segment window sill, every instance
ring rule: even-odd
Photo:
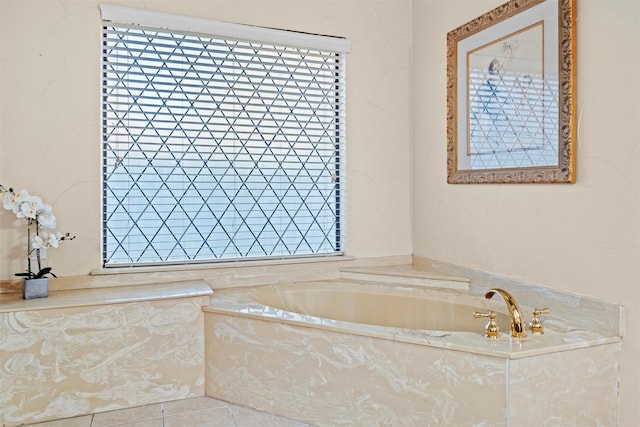
[[[207,270],[238,268],[244,268],[274,266],[285,266],[289,265],[325,263],[351,261],[356,259],[355,257],[343,255],[333,255],[329,256],[306,257],[294,258],[265,259],[257,260],[242,260],[226,261],[207,263],[142,266],[112,267],[106,267],[91,271],[89,275],[94,276],[149,273],[176,272],[184,271]]]

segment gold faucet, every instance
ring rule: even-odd
[[[520,309],[515,299],[507,291],[497,288],[489,290],[485,295],[485,299],[491,299],[496,292],[502,296],[507,306],[510,313],[511,322],[510,327],[512,336],[516,338],[522,338],[526,336],[525,323]]]
[[[495,312],[490,310],[490,311],[486,313],[478,312],[474,312],[473,315],[476,318],[488,317],[491,320],[486,324],[485,329],[485,337],[495,339],[499,338],[500,334],[500,329],[498,325],[495,321],[496,316]]]
[[[544,334],[544,326],[542,321],[539,317],[543,314],[547,314],[551,311],[547,308],[539,309],[535,308],[533,311],[533,318],[529,325],[530,329],[532,333],[537,335]]]

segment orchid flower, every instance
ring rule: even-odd
[[[42,211],[44,212],[38,214],[38,220],[42,227],[45,227],[51,229],[55,229],[56,225],[56,219],[52,212],[46,213],[46,211]]]
[[[30,195],[27,190],[23,189],[17,192],[10,188],[7,190],[4,186],[0,185],[0,198],[5,209],[13,212],[17,218],[25,218],[27,221],[27,235],[29,244],[27,250],[27,272],[23,273],[17,273],[16,276],[24,276],[28,278],[40,278],[50,274],[55,277],[50,267],[41,268],[41,252],[48,248],[57,248],[62,240],[71,240],[75,238],[68,233],[63,234],[55,230],[56,226],[56,220],[51,205],[44,203],[40,197]],[[37,273],[31,270],[31,260],[34,253],[37,263],[38,269]],[[34,235],[33,239],[30,238]]]
[[[36,219],[40,211],[43,209],[44,205],[42,201],[39,197],[35,196],[29,196],[26,200],[22,202],[20,212],[16,215],[20,218],[21,217]]]

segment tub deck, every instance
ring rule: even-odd
[[[615,425],[617,420],[620,337],[611,331],[616,311],[588,301],[580,308],[590,315],[603,314],[593,331],[581,325],[547,315],[545,335],[529,335],[523,339],[513,339],[506,334],[495,340],[483,337],[483,321],[478,319],[478,332],[415,329],[350,322],[286,310],[265,304],[279,305],[278,293],[264,287],[217,289],[205,311],[206,395],[284,416],[294,417],[316,426],[350,426],[561,425]],[[468,291],[457,289],[425,289],[402,284],[397,290],[408,293],[437,295],[442,300],[473,299],[481,302],[485,288],[475,287],[473,280]],[[381,283],[342,279],[338,281],[325,281],[284,285],[293,289],[332,287],[343,289],[365,286],[380,294],[394,291]],[[571,298],[563,296],[550,304],[554,313],[560,302],[566,304],[559,313],[572,314],[577,306]],[[532,307],[522,304],[532,296],[532,289],[523,289],[520,308],[528,311]]]
[[[422,286],[388,285],[360,280],[340,279],[336,280],[302,282],[276,285],[279,290],[273,290],[273,285],[237,288],[217,289],[208,306],[202,309],[206,312],[237,316],[379,338],[508,359],[516,359],[587,347],[620,342],[620,337],[613,335],[607,336],[598,331],[588,330],[578,325],[549,316],[545,321],[545,335],[527,334],[526,338],[516,339],[510,337],[505,306],[501,299],[487,301],[466,291],[457,289],[426,289]],[[371,320],[368,324],[344,320],[344,316],[331,316],[333,309],[331,299],[319,303],[322,307],[315,307],[322,313],[326,313],[326,317],[288,310],[281,308],[282,301],[277,298],[282,295],[281,291],[310,293],[309,298],[315,299],[322,288],[330,289],[335,301],[340,297],[339,292],[353,294],[368,288],[373,295],[389,298],[389,306],[371,306],[371,311],[389,319]],[[459,328],[426,329],[388,326],[383,324],[403,323],[397,318],[402,317],[411,306],[403,310],[398,304],[412,301],[412,296],[414,300],[430,298],[436,301],[455,303],[469,307],[467,313],[457,311],[456,315],[468,315]],[[485,311],[490,309],[498,312],[502,335],[497,339],[489,339],[484,336],[485,319],[474,319],[471,314],[476,309]],[[534,309],[521,304],[522,311],[528,313]]]

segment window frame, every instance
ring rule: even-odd
[[[317,49],[319,45],[330,47],[340,52],[341,66],[344,67],[345,54],[350,50],[350,42],[345,39],[258,27],[173,15],[109,5],[101,5],[103,27],[123,25],[137,27],[141,25],[152,30],[172,31],[186,33],[179,28],[189,28],[188,34],[194,33],[193,29],[208,29],[207,35],[223,38],[231,37],[242,40],[252,37],[260,37],[266,40],[259,40],[258,43],[280,43],[285,42],[298,46],[303,45],[307,48]],[[196,264],[244,260],[280,259],[336,256],[345,254],[346,230],[345,163],[345,140],[344,120],[346,108],[342,100],[341,111],[336,119],[336,127],[340,128],[335,145],[336,170],[335,178],[339,184],[335,196],[336,214],[340,216],[335,231],[339,251],[307,254],[286,254],[232,258],[226,257],[206,259],[178,260],[168,260],[108,263],[107,250],[107,214],[106,209],[107,185],[106,181],[107,169],[111,167],[117,168],[118,157],[113,165],[108,160],[106,133],[106,128],[103,121],[103,170],[102,177],[103,199],[102,222],[103,268],[115,268],[135,266],[175,265],[191,263]],[[342,68],[340,78],[342,92],[345,88],[345,70]],[[104,98],[105,74],[103,65],[102,89]],[[103,120],[105,120],[104,101],[103,102]]]

